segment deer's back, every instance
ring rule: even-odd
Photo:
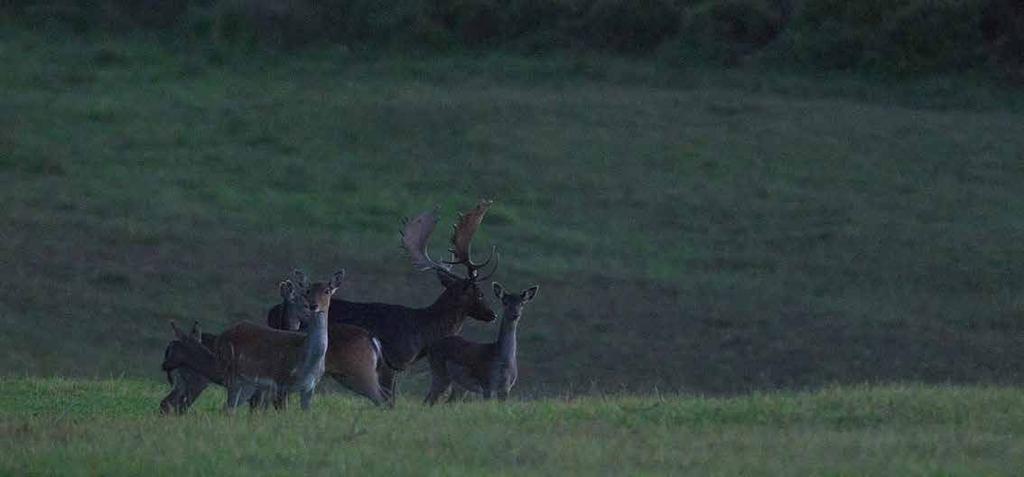
[[[302,350],[306,336],[302,333],[278,330],[250,322],[241,322],[226,329],[216,340],[216,351],[220,359],[226,363],[228,372],[251,378],[269,378],[281,383],[290,382],[293,368],[300,363],[303,355]]]
[[[287,329],[287,324],[285,318],[285,305],[282,303],[278,303],[269,310],[267,314],[267,325],[272,328],[282,330]]]
[[[449,336],[438,341],[429,348],[430,360],[442,360],[446,362],[457,364],[467,369],[470,375],[481,382],[486,382],[490,367],[496,356],[496,347],[494,343],[479,343],[467,340],[459,336]]]
[[[401,369],[416,359],[423,347],[418,338],[417,310],[405,306],[379,303],[363,303],[340,300],[332,300],[329,312],[329,329],[338,324],[353,325],[364,329],[380,340],[386,360],[390,366]]]
[[[418,310],[400,305],[380,303],[364,303],[341,300],[332,300],[329,312],[329,322],[341,322],[361,327],[378,336],[377,331],[385,332],[390,330],[409,327],[417,315]]]
[[[339,323],[328,327],[329,343],[325,359],[326,372],[337,375],[350,375],[361,370],[376,368],[377,356],[373,342],[373,338],[368,331],[360,327]]]

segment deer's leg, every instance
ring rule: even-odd
[[[288,394],[282,389],[278,389],[274,394],[273,405],[276,410],[285,410],[287,407],[287,402]]]
[[[505,369],[499,376],[498,382],[495,384],[498,400],[505,401],[509,398],[510,391],[515,380],[514,370]]]
[[[300,393],[300,403],[302,411],[309,411],[315,389],[302,390]]]
[[[453,386],[450,395],[445,404],[452,404],[463,401],[465,400],[465,396],[469,393],[466,389],[458,385]]]
[[[180,403],[181,399],[179,389],[176,387],[171,389],[167,396],[160,401],[160,414],[170,414],[172,411],[177,414],[181,413],[179,410],[181,407]]]
[[[441,396],[451,388],[451,380],[446,376],[440,376],[435,374],[432,379],[430,388],[424,400],[424,404],[433,406],[440,396]]]
[[[236,407],[244,402],[251,402],[254,397],[259,401],[261,389],[254,385],[249,384],[240,386],[240,391],[235,403],[235,407]],[[254,409],[250,408],[250,412],[254,411]]]
[[[176,411],[180,414],[184,414],[194,403],[209,385],[209,381],[204,377],[196,373],[191,373],[188,375],[183,376],[183,390],[180,397]]]
[[[354,392],[371,400],[375,405],[382,406],[389,406],[390,402],[385,391],[380,385],[378,376],[376,370],[371,369],[367,371],[358,372],[348,376],[341,374],[330,374],[333,379],[344,387]]]
[[[265,397],[264,396],[265,392],[262,390],[256,390],[249,398],[248,400],[250,412],[254,412],[266,409]]]
[[[241,384],[232,384],[227,389],[227,399],[224,408],[226,414],[233,415],[237,406],[242,389]]]
[[[500,378],[497,371],[492,371],[490,376],[482,383],[483,393],[483,398],[489,400],[496,394],[500,392],[501,387],[498,383]]]
[[[389,398],[388,398],[392,407],[394,405],[398,395],[397,371],[386,364],[380,367],[379,380],[380,386]]]
[[[168,394],[160,401],[160,413],[166,415],[172,412],[179,413],[182,389],[178,370],[172,370],[167,373],[168,380],[172,386],[172,387]]]
[[[390,406],[394,403],[386,397],[388,396],[380,386],[375,372],[369,372],[356,377],[356,391],[371,400],[378,406]]]
[[[448,371],[444,357],[439,353],[436,352],[429,355],[429,360],[431,372],[431,385],[423,403],[433,406],[440,397],[451,388],[452,379]]]
[[[242,383],[234,383],[228,387],[228,397],[225,406],[225,411],[230,415],[234,415],[236,409],[240,403],[246,401],[257,391],[256,387],[250,384]]]

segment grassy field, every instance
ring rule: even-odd
[[[393,411],[383,411],[348,396],[328,393],[319,395],[313,410],[227,417],[216,409],[224,395],[220,390],[205,395],[194,412],[179,418],[157,416],[155,409],[164,389],[147,382],[122,380],[4,379],[0,385],[0,473],[18,475],[278,475],[283,474],[322,475],[355,472],[372,475],[498,475],[509,474],[640,475],[689,473],[703,475],[1015,475],[1024,464],[1024,393],[1014,388],[904,386],[832,388],[805,394],[771,393],[729,398],[664,395],[641,397],[593,397],[490,403],[476,402],[428,408],[406,401]]]
[[[166,320],[199,320],[211,331],[241,318],[259,319],[276,300],[276,283],[296,265],[318,275],[347,267],[346,299],[425,305],[439,292],[434,278],[414,272],[397,249],[399,219],[438,204],[449,225],[456,211],[485,196],[497,200],[478,237],[478,247],[496,244],[504,255],[498,279],[509,288],[542,287],[521,325],[521,391],[532,396],[611,390],[727,392],[869,382],[1020,383],[1024,366],[1024,247],[1024,157],[1024,94],[962,78],[936,78],[893,84],[852,76],[789,75],[759,70],[670,69],[639,61],[584,56],[384,58],[332,49],[257,54],[172,47],[146,39],[59,38],[13,29],[0,34],[0,264],[1,375],[161,378],[157,368],[170,333]],[[493,337],[495,327],[468,326],[471,337]],[[414,391],[425,380],[421,371],[408,381]],[[440,233],[432,247],[438,254],[445,246]]]

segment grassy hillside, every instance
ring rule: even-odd
[[[653,64],[591,57],[508,58],[499,56],[383,59],[330,50],[255,55],[172,49],[145,40],[56,39],[14,29],[0,36],[0,199],[2,207],[0,297],[0,375],[130,376],[156,378],[169,320],[201,320],[210,331],[242,318],[258,319],[277,300],[275,284],[296,265],[321,276],[343,266],[350,272],[345,298],[425,305],[439,292],[434,277],[413,272],[398,250],[398,220],[438,203],[447,220],[482,196],[496,199],[476,246],[498,245],[504,260],[497,279],[512,289],[540,283],[539,298],[527,309],[521,331],[521,390],[532,395],[595,389],[734,391],[869,381],[1020,382],[1023,355],[1024,215],[1024,126],[1020,95],[955,77],[889,86],[850,76],[790,77],[754,70],[663,70]],[[469,326],[471,336],[494,336],[495,327]],[[439,254],[445,245],[440,233],[432,247]]]
[[[0,380],[0,473],[22,474],[99,475],[237,475],[297,473],[313,475],[359,472],[371,475],[418,474],[458,475],[503,474],[578,474],[813,475],[1014,475],[1024,464],[1024,396],[1019,389],[940,387],[831,388],[811,394],[764,394],[726,399],[675,396],[611,397],[464,404],[427,409],[407,402],[394,411],[380,411],[361,401],[333,394],[321,395],[308,415],[294,409],[282,413],[228,418],[215,409],[223,394],[204,396],[197,411],[180,418],[158,417],[154,411],[163,389],[146,381]]]

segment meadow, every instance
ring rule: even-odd
[[[503,258],[497,279],[510,288],[542,286],[520,329],[522,372],[520,391],[533,395],[609,390],[729,393],[850,383],[903,381],[1020,384],[1024,314],[1022,258],[1024,125],[1020,92],[966,75],[891,82],[847,74],[801,75],[754,69],[672,68],[638,60],[590,55],[385,57],[330,48],[255,53],[168,45],[148,38],[54,37],[12,28],[1,39],[0,192],[4,222],[0,244],[1,375],[161,378],[157,370],[172,319],[214,330],[240,319],[262,320],[266,309],[278,301],[275,285],[296,266],[318,276],[344,266],[349,272],[344,298],[425,306],[440,292],[434,277],[413,271],[397,245],[400,219],[437,205],[445,228],[481,196],[496,200],[476,240],[479,250],[496,244]],[[469,323],[466,333],[478,338],[495,336],[495,328]],[[424,380],[421,367],[406,380],[415,390]],[[435,234],[432,250],[445,249],[445,233]]]
[[[1015,475],[1024,463],[1024,396],[1017,390],[983,387],[924,386],[832,387],[810,393],[759,393],[733,398],[668,395],[570,397],[502,403],[475,402],[426,409],[407,401],[391,412],[372,408],[369,404],[336,394],[322,394],[308,414],[294,408],[282,413],[227,417],[217,409],[221,391],[204,396],[193,413],[182,417],[159,417],[152,410],[164,390],[152,382],[125,380],[3,379],[0,384],[0,473],[14,475],[217,475],[287,474],[322,475],[356,472],[372,475],[682,475]]]
[[[158,474],[325,473],[534,474],[1011,475],[1024,465],[1021,371],[1024,367],[1024,195],[1024,92],[975,72],[903,78],[858,73],[774,69],[761,65],[681,64],[584,50],[533,54],[470,50],[425,54],[319,45],[293,50],[169,41],[147,33],[58,33],[0,24],[0,447],[0,474]],[[167,388],[159,368],[172,319],[214,331],[241,319],[261,320],[278,298],[276,284],[298,266],[317,278],[346,267],[343,298],[425,306],[441,291],[434,276],[413,271],[397,245],[401,219],[437,205],[445,227],[481,197],[495,199],[474,247],[497,246],[503,260],[496,279],[512,290],[541,285],[519,328],[520,377],[511,402],[420,407],[426,377],[422,364],[405,375],[398,409],[383,412],[327,383],[311,411],[222,416],[223,391],[211,389],[188,416],[157,416],[157,404]],[[469,322],[464,333],[479,340],[495,336],[497,327]],[[447,246],[442,232],[430,244],[436,255]]]

